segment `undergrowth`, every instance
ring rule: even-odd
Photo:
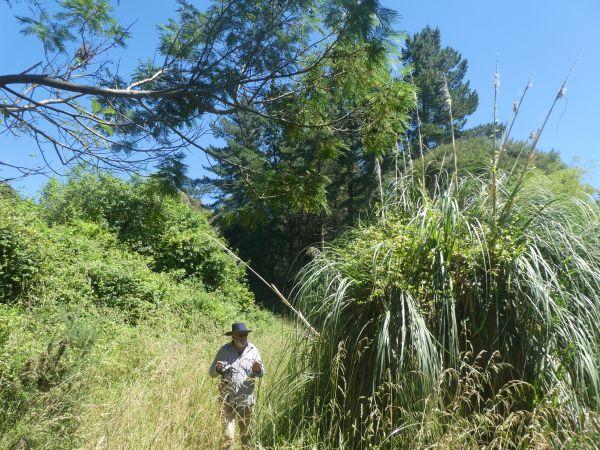
[[[165,380],[160,374],[161,366],[173,371],[186,370],[186,383],[193,383],[191,370],[200,381],[204,376],[206,355],[216,344],[213,339],[234,320],[245,320],[253,327],[264,330],[275,323],[273,317],[253,305],[253,297],[246,285],[244,271],[220,247],[218,234],[209,226],[205,213],[193,210],[177,195],[164,192],[156,179],[126,182],[107,175],[85,173],[76,173],[64,184],[52,182],[47,186],[40,204],[10,195],[0,197],[0,436],[0,448],[72,448],[91,445],[87,437],[112,439],[109,448],[119,448],[126,439],[109,419],[112,412],[102,407],[110,403],[116,410],[115,396],[125,403],[135,385],[154,386],[153,395],[160,396],[161,385],[146,384],[155,379]],[[170,439],[150,417],[153,402],[149,400],[147,411],[137,410],[136,417],[148,417],[148,427],[157,426],[148,436],[158,433],[165,444]],[[157,414],[161,415],[160,400],[156,399]],[[133,440],[131,448],[139,448]]]

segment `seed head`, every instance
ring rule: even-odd
[[[450,108],[452,105],[452,100],[448,86],[447,82],[445,79],[444,82],[443,87],[442,87],[445,98],[446,103]]]
[[[557,98],[559,99],[566,96],[567,92],[567,90],[566,86],[563,86],[560,90],[558,94],[557,93]]]

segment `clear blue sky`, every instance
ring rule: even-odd
[[[441,28],[443,43],[460,51],[469,61],[468,79],[479,94],[480,101],[478,111],[469,119],[469,126],[491,121],[494,69],[498,55],[501,76],[499,118],[505,120],[517,95],[532,76],[534,88],[529,93],[512,136],[524,139],[539,126],[570,67],[581,53],[581,58],[568,84],[566,99],[560,102],[540,142],[541,150],[557,149],[567,163],[581,167],[586,171],[586,181],[600,189],[600,141],[596,133],[600,121],[600,0],[506,0],[498,2],[470,0],[418,0],[394,1],[386,0],[385,4],[401,13],[400,29],[412,34],[428,25]],[[125,0],[117,8],[117,15],[124,24],[134,23],[132,29],[133,37],[120,62],[123,72],[137,61],[152,57],[157,41],[156,25],[166,22],[167,18],[174,15],[175,2],[171,0],[153,1]],[[20,12],[18,6],[11,10],[4,1],[0,3],[0,74],[20,72],[40,59],[40,46],[36,41],[19,34],[14,14]],[[0,136],[1,159],[26,163],[35,150],[31,142]],[[45,181],[42,177],[32,177],[13,183],[22,193],[35,195]],[[191,176],[201,176],[206,157],[193,153],[188,160]]]

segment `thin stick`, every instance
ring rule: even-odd
[[[379,156],[375,156],[375,170],[376,176],[378,183],[378,188],[380,197],[381,205],[381,216],[384,223],[386,220],[384,200],[384,197],[381,168]]]
[[[532,82],[530,78],[518,101],[513,104],[512,116],[508,126],[505,131],[500,145],[499,158],[505,149],[513,127],[519,112],[521,105],[528,90],[533,87]]]
[[[421,182],[424,193],[425,190],[425,162],[423,158],[423,151],[424,147],[422,135],[422,124],[420,119],[419,110],[419,101],[416,90],[414,90],[413,93],[415,104],[415,109],[417,124],[417,132],[419,147],[419,155],[421,162]],[[414,80],[412,72],[410,74],[410,81],[414,84]],[[412,154],[408,156],[412,158]],[[411,143],[407,141],[409,144]]]
[[[498,57],[496,60],[496,66],[494,80],[494,93],[493,116],[493,143],[491,177],[491,188],[492,214],[492,225],[493,235],[495,235],[497,219],[497,178],[496,174],[497,168],[497,161],[499,157],[497,150],[497,100],[500,82],[499,78]]]
[[[514,102],[513,107],[511,120],[510,120],[506,129],[505,130],[500,147],[498,159],[498,163],[502,156],[504,151],[505,150],[513,127],[521,107],[523,101],[528,90],[533,87],[532,82],[530,78],[518,101]],[[524,143],[509,173],[508,178],[510,179],[515,171],[519,161],[521,157],[526,146]]]
[[[494,80],[494,92],[493,115],[493,138],[494,150],[497,146],[497,100],[500,83],[499,71],[498,64],[498,54],[496,60],[496,64]]]
[[[220,246],[237,261],[244,265],[250,271],[270,289],[274,292],[279,299],[304,323],[315,336],[320,336],[319,332],[313,327],[303,315],[303,314],[293,307],[290,303],[277,288],[273,283],[270,283],[266,280],[248,264],[232,251],[229,248],[216,238],[209,236],[212,239]]]
[[[27,69],[19,73],[22,74],[26,74],[33,70],[34,69],[42,64],[42,61],[36,63]]]
[[[419,114],[419,105],[417,96],[415,91],[414,94],[416,106],[417,129],[419,144],[419,154],[421,161],[421,180],[423,191],[425,188],[425,162],[423,158],[423,144],[421,128],[421,122]]]

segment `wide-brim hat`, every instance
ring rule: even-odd
[[[248,329],[244,323],[234,323],[233,322],[231,331],[224,333],[224,335],[229,336],[233,334],[231,333],[238,332],[249,333],[253,330]]]

